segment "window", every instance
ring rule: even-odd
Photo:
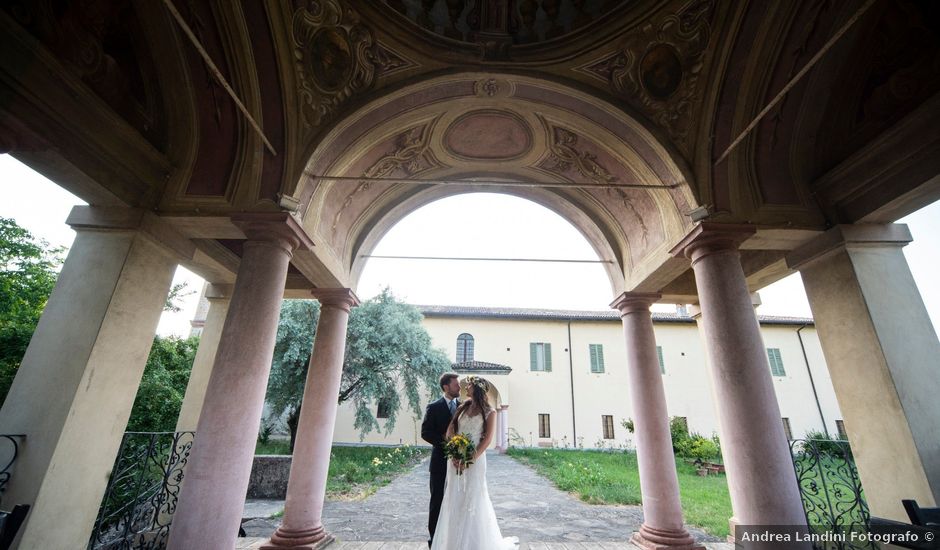
[[[780,350],[779,348],[767,348],[767,352],[772,375],[780,377],[786,376],[786,374],[781,357]]]
[[[474,340],[473,336],[467,333],[463,333],[458,336],[457,341],[456,362],[461,363],[467,361],[473,361],[474,357]]]
[[[661,370],[661,374],[665,374],[665,369],[663,355],[663,351],[662,346],[656,346],[659,364]]]
[[[388,418],[390,415],[390,410],[391,406],[390,402],[386,399],[379,399],[376,417],[382,419]]]
[[[530,371],[538,371],[551,372],[551,343],[530,343]]]
[[[602,415],[603,439],[614,439],[614,432],[613,415]]]
[[[789,418],[782,418],[783,427],[786,437],[787,441],[793,440],[791,427]]]
[[[589,344],[590,353],[591,373],[601,373],[605,372],[604,365],[603,346],[600,344]]]
[[[551,438],[550,423],[550,414],[539,414],[539,438]]]
[[[843,420],[836,420],[836,424],[837,428],[838,436],[840,440],[848,440]]]

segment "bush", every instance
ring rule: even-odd
[[[828,435],[822,432],[814,430],[809,430],[804,437],[807,441],[804,445],[805,449],[811,444],[820,455],[826,455],[841,458],[847,456],[852,458],[852,452],[848,441],[843,440]]]
[[[634,422],[631,417],[630,419],[628,419],[622,420],[621,424],[628,432],[632,434],[635,433],[635,427]]]
[[[682,417],[672,417],[670,420],[670,427],[671,437],[674,453],[679,454],[689,436],[688,428],[686,419]]]
[[[698,434],[694,434],[689,438],[689,442],[686,456],[703,461],[711,461],[715,459],[719,456],[719,451],[718,447],[713,441]]]

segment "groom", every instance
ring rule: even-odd
[[[457,374],[448,372],[442,375],[439,382],[444,395],[427,406],[422,426],[422,439],[433,446],[430,462],[430,499],[428,528],[430,535],[428,542],[430,547],[434,535],[444,494],[447,468],[447,462],[443,452],[444,440],[448,425],[459,403],[457,399],[461,390]]]

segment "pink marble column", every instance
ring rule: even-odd
[[[742,267],[738,246],[755,231],[753,227],[704,223],[696,227],[671,253],[689,257],[692,262],[702,313],[701,319],[717,403],[723,453],[734,516],[730,523],[745,525],[802,525],[806,523],[789,448],[784,432],[765,348]]]
[[[632,542],[641,548],[658,549],[682,549],[705,548],[696,544],[684,527],[676,468],[671,439],[665,393],[657,353],[650,306],[661,297],[657,294],[623,293],[611,306],[620,311],[625,334],[628,365],[628,379],[633,411],[644,520],[638,532],[633,535]]]
[[[233,215],[233,220],[247,236],[233,292],[197,426],[195,441],[182,488],[178,507],[174,515],[168,546],[169,550],[231,550],[235,545],[244,505],[274,347],[280,307],[284,291],[288,266],[293,250],[300,246],[312,246],[297,223],[285,213]]]
[[[262,548],[273,549],[287,548],[309,550],[326,547],[335,538],[324,529],[321,518],[324,502],[346,341],[346,333],[350,309],[359,303],[351,289],[336,289],[318,289],[312,292],[321,305],[315,340],[309,366],[293,455],[282,524]]]

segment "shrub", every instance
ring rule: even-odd
[[[630,434],[635,433],[635,427],[634,422],[632,418],[628,419],[622,420],[621,424]]]
[[[681,455],[680,450],[682,448],[686,445],[685,441],[689,438],[689,434],[686,419],[681,417],[672,417],[670,420],[670,426],[671,438],[674,452]]]
[[[843,440],[828,435],[822,432],[814,430],[809,430],[804,437],[808,442],[803,445],[808,448],[810,440],[813,446],[820,455],[826,455],[834,457],[852,457],[852,453],[848,441]]]

